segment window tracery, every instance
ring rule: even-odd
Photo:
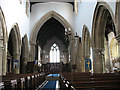
[[[50,55],[50,62],[52,63],[56,63],[60,62],[60,53],[59,48],[55,43],[51,46]]]

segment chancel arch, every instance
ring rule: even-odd
[[[82,44],[83,48],[82,46],[83,51],[83,55],[84,59],[90,59],[90,34],[88,29],[86,25],[83,26],[82,37]]]
[[[33,30],[31,33],[30,42],[31,45],[30,46],[31,49],[29,50],[33,49],[32,50],[34,49],[35,50],[34,46],[36,43],[37,35],[40,29],[45,22],[51,18],[54,18],[60,22],[66,29],[71,31],[72,34],[72,38],[75,38],[73,36],[74,36],[72,27],[71,26],[62,16],[54,11],[51,11],[46,14],[38,21]],[[34,50],[32,54],[32,51],[31,54],[32,60],[34,60],[35,56],[33,53],[34,53]]]
[[[8,66],[8,73],[20,73],[20,60],[21,46],[21,38],[18,24],[16,24],[18,23],[14,24],[10,32],[8,42],[8,52],[10,53],[8,53],[11,58],[8,58],[8,62],[7,60]],[[17,68],[17,69],[15,72],[14,69],[15,69]]]
[[[57,38],[61,39],[63,43],[67,43],[65,39],[65,29],[67,29],[67,32],[71,32],[71,36],[73,40],[74,39],[73,35],[74,36],[72,28],[68,22],[59,14],[54,11],[51,11],[46,14],[40,19],[31,33],[30,42],[30,55],[31,57],[30,62],[32,62],[37,59],[38,56],[35,56],[39,54],[38,53],[37,49],[39,45],[42,51],[43,49],[43,51],[40,52],[44,52],[43,48],[43,47],[46,43],[46,41],[51,39],[53,36],[57,36]],[[48,25],[47,27],[45,26]],[[50,26],[50,30],[49,28]]]
[[[111,64],[110,59],[105,59],[105,39],[108,42],[107,47],[109,47],[109,40],[108,35],[110,32],[114,32],[115,36],[116,34],[115,19],[114,15],[110,7],[107,3],[103,2],[98,2],[95,9],[93,21],[92,30],[92,40],[93,56],[93,72],[98,73],[102,73],[106,72],[105,68],[106,70],[105,60],[106,60],[110,63],[107,66],[108,69],[109,67],[109,71],[112,71],[112,67]],[[109,53],[106,54],[110,55]]]
[[[6,75],[7,67],[6,69],[7,62],[6,58],[7,60],[7,46],[6,48],[7,42],[7,29],[4,15],[2,10],[0,6],[0,76],[5,75]]]
[[[89,72],[92,66],[93,65],[89,64],[91,63],[90,54],[90,34],[87,26],[85,25],[83,26],[82,37],[82,53],[84,60],[84,61],[89,67],[84,69],[86,70],[85,71]],[[88,62],[88,60],[89,60],[89,61]],[[91,65],[91,66],[90,66],[90,65]]]

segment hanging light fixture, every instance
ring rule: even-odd
[[[75,46],[77,46],[78,38],[80,36],[78,36],[76,31],[75,40]]]

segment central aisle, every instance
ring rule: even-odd
[[[60,88],[59,85],[59,77],[58,79],[59,75],[60,74],[48,74],[50,75],[46,76],[46,80],[42,85],[41,84],[37,90],[49,90],[47,89],[54,90],[58,90]]]
[[[59,82],[57,81],[47,81],[46,85],[41,89],[43,90],[50,89],[51,90],[55,90],[59,88],[59,84],[58,86]]]

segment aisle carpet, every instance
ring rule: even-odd
[[[56,81],[48,81],[46,85],[41,89],[43,90],[56,90]]]

